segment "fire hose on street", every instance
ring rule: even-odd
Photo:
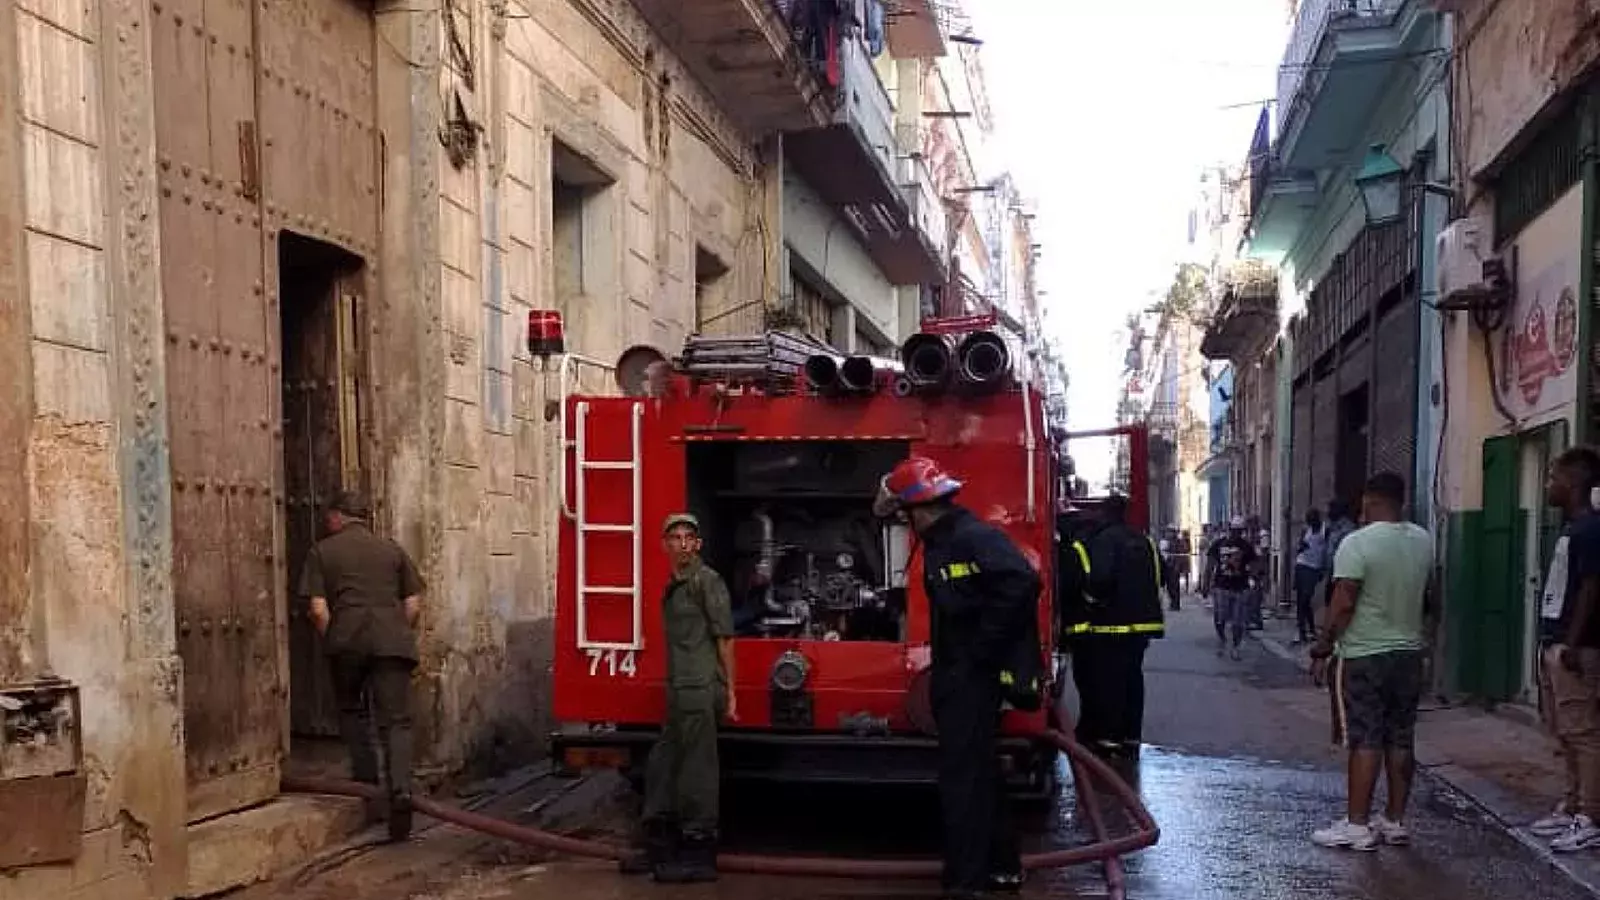
[[[1022,860],[1025,870],[1049,870],[1103,861],[1105,877],[1112,900],[1124,898],[1123,871],[1119,857],[1150,847],[1159,840],[1159,828],[1132,787],[1109,766],[1061,730],[1045,729],[1041,735],[1067,755],[1082,806],[1095,840],[1089,844],[1028,855]],[[941,865],[937,860],[876,860],[742,854],[721,854],[716,864],[720,872],[778,876],[829,877],[870,879],[930,879],[939,877]],[[562,854],[609,860],[621,859],[627,849],[616,844],[570,837],[447,806],[419,797],[414,800],[414,810],[439,820],[527,846]],[[335,795],[382,799],[380,787],[337,779],[286,777],[281,784],[285,792]],[[1111,839],[1100,811],[1095,781],[1100,781],[1131,818],[1135,830],[1123,836]]]

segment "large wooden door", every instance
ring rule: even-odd
[[[152,3],[163,279],[166,313],[174,524],[174,581],[179,653],[183,660],[189,813],[192,820],[257,803],[275,794],[287,735],[285,494],[283,474],[280,324],[277,245],[283,230],[302,233],[342,247],[358,258],[370,258],[377,241],[376,133],[372,61],[374,37],[370,7],[348,0],[160,0]]]

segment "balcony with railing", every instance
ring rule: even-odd
[[[1351,153],[1360,154],[1362,142],[1351,138],[1361,132],[1404,61],[1430,48],[1421,45],[1434,14],[1425,0],[1302,0],[1280,68],[1277,93],[1278,131],[1274,144],[1277,158],[1287,170],[1318,170],[1346,164]]]
[[[800,8],[791,0],[631,0],[656,32],[742,128],[755,137],[827,124],[829,117],[828,90],[813,60],[819,56],[818,45],[796,14]]]
[[[1242,361],[1261,351],[1277,332],[1279,312],[1277,272],[1270,267],[1256,260],[1245,260],[1232,264],[1223,274],[1222,298],[1205,332],[1201,345],[1201,353],[1206,359]]]
[[[1282,256],[1293,243],[1299,231],[1314,212],[1321,197],[1320,185],[1315,172],[1286,170],[1278,160],[1271,136],[1271,109],[1263,109],[1258,120],[1247,158],[1248,195],[1249,199],[1247,237],[1252,255],[1269,258]]]
[[[842,39],[838,52],[840,79],[830,120],[825,126],[793,130],[784,136],[785,155],[798,174],[829,204],[850,221],[866,250],[887,280],[894,285],[937,284],[945,279],[948,240],[940,223],[944,215],[925,169],[908,172],[901,158],[909,155],[897,140],[893,105],[872,63],[868,47],[858,35]]]

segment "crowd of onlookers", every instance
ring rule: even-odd
[[[1283,615],[1293,611],[1297,622],[1297,644],[1308,643],[1314,637],[1319,608],[1326,605],[1326,586],[1336,550],[1343,539],[1357,528],[1347,503],[1336,499],[1327,504],[1326,515],[1318,508],[1308,510],[1294,537],[1291,593],[1280,595],[1275,587],[1271,532],[1258,515],[1233,516],[1230,520],[1203,524],[1198,534],[1171,525],[1160,530],[1159,549],[1171,576],[1170,607],[1177,610],[1182,595],[1195,588],[1209,608],[1217,610],[1219,598],[1224,601],[1221,622],[1229,626],[1238,618],[1244,631],[1260,631],[1263,626],[1263,611],[1271,598],[1278,597]]]

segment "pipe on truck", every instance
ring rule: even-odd
[[[895,361],[860,355],[854,355],[842,358],[831,354],[815,354],[807,359],[804,369],[807,385],[820,394],[869,394],[876,390],[880,373],[898,373],[900,365]]]
[[[1002,338],[992,331],[980,330],[968,334],[961,342],[957,351],[960,377],[965,384],[985,390],[993,390],[1003,385],[1011,376],[1013,364],[1010,351]]]
[[[814,390],[820,393],[833,392],[839,389],[841,362],[839,357],[829,354],[813,354],[804,362],[804,374],[807,384]]]
[[[951,380],[955,366],[955,348],[952,341],[948,336],[940,334],[918,333],[908,338],[902,346],[901,359],[904,370],[904,380],[897,381],[896,392],[901,393],[932,391],[944,388]]]
[[[875,390],[880,377],[891,376],[901,373],[901,366],[897,361],[861,355],[846,357],[839,370],[839,382],[844,389],[852,392],[869,393]]]

